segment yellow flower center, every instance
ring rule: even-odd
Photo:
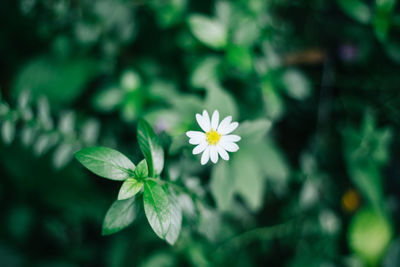
[[[210,131],[206,133],[206,138],[207,142],[211,145],[216,145],[219,141],[221,137],[221,136],[218,132],[213,129],[210,130]]]

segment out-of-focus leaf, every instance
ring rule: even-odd
[[[141,86],[141,81],[140,77],[137,73],[132,70],[127,70],[122,74],[120,84],[122,89],[128,92],[136,90]]]
[[[53,125],[53,121],[50,115],[50,109],[48,99],[45,97],[40,97],[37,102],[38,108],[38,119],[39,123],[41,123],[43,128],[47,130],[52,129]]]
[[[143,185],[143,183],[132,178],[127,178],[123,183],[120,189],[118,196],[118,200],[121,200],[130,198],[134,196],[142,189]]]
[[[233,119],[237,118],[237,107],[234,98],[226,91],[217,85],[215,84],[210,84],[207,88],[207,95],[205,101],[205,108],[210,111],[219,110],[220,116],[223,117],[232,115]]]
[[[21,110],[25,110],[23,109],[27,108],[30,99],[30,95],[29,91],[23,91],[19,94],[17,102],[18,104],[18,108]]]
[[[270,139],[266,139],[260,142],[256,142],[249,144],[243,144],[242,146],[251,151],[254,158],[258,165],[263,171],[264,174],[272,180],[286,182],[288,177],[289,177],[290,171],[288,164],[282,152],[276,144]]]
[[[337,2],[343,11],[349,16],[361,23],[362,23],[366,24],[370,22],[371,18],[371,11],[366,1],[360,0],[337,0]]]
[[[241,72],[246,74],[252,71],[253,67],[253,57],[252,52],[249,48],[242,46],[232,45],[234,46],[229,46],[227,50],[226,60],[231,67]]]
[[[100,128],[100,124],[98,120],[92,119],[88,119],[84,124],[81,129],[81,138],[85,143],[86,144],[94,144],[97,140],[99,134]]]
[[[221,61],[221,59],[215,56],[211,56],[203,58],[199,63],[198,61],[197,65],[193,68],[193,71],[190,78],[190,82],[193,87],[198,88],[203,88],[207,87],[208,84],[213,83],[219,83],[219,68]]]
[[[7,145],[11,144],[13,141],[15,137],[15,123],[11,120],[6,120],[2,123],[1,128],[1,133],[3,142]]]
[[[129,122],[135,120],[141,114],[144,103],[144,96],[142,91],[140,90],[136,90],[131,92],[130,92],[124,96],[121,109],[121,115],[124,120]]]
[[[147,259],[145,259],[143,263],[141,263],[139,267],[152,267],[156,266],[163,267],[172,267],[177,266],[176,261],[173,254],[166,252],[162,251],[158,251],[154,253],[151,253]]]
[[[359,211],[351,220],[348,230],[348,237],[349,247],[358,255],[364,259],[367,264],[372,265],[376,265],[383,255],[386,250],[393,235],[393,230],[386,216],[378,212],[371,209],[366,208]]]
[[[56,134],[41,134],[37,139],[34,145],[34,151],[37,156],[43,155],[45,153],[57,143],[59,139],[59,136]]]
[[[170,186],[165,186],[164,188],[167,193],[169,200],[170,204],[171,222],[168,232],[166,236],[166,241],[171,245],[175,244],[179,236],[181,230],[182,220],[182,210],[179,204],[179,202],[176,194]]]
[[[231,21],[233,10],[233,6],[234,6],[231,2],[227,1],[216,1],[215,6],[215,12],[216,16],[220,22],[221,21],[225,26],[226,27],[228,27]]]
[[[212,208],[199,203],[198,202],[198,207],[200,215],[198,226],[199,228],[199,232],[203,234],[209,240],[213,242],[214,242],[218,239],[221,228],[222,221],[220,215],[213,209]]]
[[[375,120],[371,113],[366,113],[359,130],[349,126],[344,129],[342,133],[343,137],[344,153],[347,165],[348,173],[352,181],[368,201],[372,204],[374,208],[381,209],[383,204],[384,197],[382,182],[381,167],[386,164],[389,158],[390,145],[392,134],[390,128],[377,129]]]
[[[282,77],[282,83],[288,95],[293,98],[298,100],[302,100],[308,97],[311,93],[311,85],[310,83],[304,75],[299,71],[295,69],[289,69],[284,72],[284,73]]]
[[[33,127],[26,126],[22,129],[21,134],[21,138],[22,142],[25,146],[29,146],[33,143],[37,133],[37,129],[36,129]]]
[[[262,207],[263,201],[263,197],[265,189],[265,180],[256,162],[251,158],[249,156],[251,151],[247,153],[243,148],[237,152],[232,159],[232,170],[233,182],[235,186],[235,190],[244,200],[248,206],[251,210],[256,211]]]
[[[213,167],[211,175],[211,180],[210,184],[211,192],[216,202],[218,209],[222,211],[229,211],[230,208],[232,208],[232,204],[235,187],[234,177],[231,173],[229,163],[227,162],[221,162]]]
[[[117,232],[129,226],[133,222],[136,217],[137,212],[137,208],[134,203],[135,199],[134,197],[128,199],[122,200],[118,200],[113,203],[107,212],[105,216],[102,228],[102,235],[109,235]]]
[[[147,165],[148,163],[149,176],[154,177],[160,174],[163,168],[164,164],[164,152],[161,146],[160,141],[158,137],[154,132],[152,128],[149,123],[142,119],[140,119],[138,125],[137,133],[138,137],[139,146],[142,152],[146,159]]]
[[[5,103],[1,103],[0,101],[0,116],[3,116],[9,112],[9,106]]]
[[[75,150],[73,145],[71,144],[69,144],[65,143],[67,144],[62,144],[55,149],[53,156],[53,165],[56,169],[60,169],[64,167],[70,162],[73,157],[74,150]]]
[[[95,108],[104,112],[112,111],[113,110],[121,104],[124,95],[122,90],[118,88],[112,88],[101,91],[100,93],[99,93],[94,97],[93,101]]]
[[[75,113],[71,111],[70,111],[63,113],[60,118],[58,128],[60,132],[66,135],[75,133],[74,132],[75,124]]]
[[[220,22],[214,19],[209,18],[202,15],[191,15],[189,18],[189,25],[190,29],[195,37],[200,41],[211,48],[220,49],[224,48],[227,44],[228,35],[227,30],[224,25]]]
[[[87,147],[82,149],[75,153],[75,156],[78,161],[91,171],[99,176],[113,180],[124,180],[128,178],[133,176],[135,165],[125,156],[121,153],[113,149],[105,147]]]
[[[260,37],[260,28],[255,20],[250,18],[245,18],[241,20],[240,21],[237,26],[234,30],[233,37],[234,43],[241,46],[250,47],[254,45]]]
[[[265,103],[265,107],[269,118],[273,120],[277,120],[281,118],[285,111],[284,103],[283,102],[280,95],[277,93],[270,81],[265,81],[262,86],[263,100],[264,98]]]
[[[240,124],[238,128],[235,132],[235,134],[239,135],[242,139],[242,140],[246,140],[246,142],[256,142],[258,141],[265,136],[270,129],[272,124],[270,120],[264,119],[256,119],[258,120],[249,121],[245,121]]]
[[[153,9],[155,11],[157,20],[158,22],[161,27],[169,27],[175,25],[182,18],[187,5],[187,0],[170,0],[161,2],[155,1],[149,2],[149,4]]]
[[[163,189],[160,185],[153,181],[146,181],[144,185],[144,193],[143,197],[145,213],[149,223],[153,230],[160,238],[165,239],[170,227],[171,221],[171,207],[169,199],[167,195]]]
[[[373,163],[362,165],[355,164],[349,163],[348,168],[349,174],[352,181],[366,198],[372,204],[374,208],[381,209],[383,202],[383,198],[382,177],[377,167]]]
[[[31,92],[33,97],[37,98],[44,95],[52,102],[52,106],[56,106],[60,104],[67,104],[72,102],[80,95],[86,84],[95,72],[96,67],[93,61],[88,59],[78,59],[66,61],[58,61],[48,57],[39,57],[27,63],[18,75],[14,84],[14,92],[17,96],[21,92],[27,89]]]
[[[385,41],[391,25],[392,19],[392,14],[397,1],[398,0],[376,0],[375,2],[376,4],[374,16],[373,20],[373,24],[376,35],[380,41]]]

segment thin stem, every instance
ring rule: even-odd
[[[155,182],[159,184],[159,185],[163,185],[167,184],[174,188],[176,190],[180,192],[185,193],[189,195],[193,198],[195,198],[198,196],[191,192],[185,188],[170,181],[163,180],[155,178],[148,178],[145,180],[150,180]]]

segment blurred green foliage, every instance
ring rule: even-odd
[[[400,240],[398,236],[400,216],[400,161],[399,122],[400,7],[397,0],[271,0],[199,1],[177,0],[146,1],[104,0],[93,1],[57,0],[5,0],[0,11],[0,178],[0,266],[380,266],[391,267],[400,265]],[[230,161],[200,166],[198,156],[192,155],[185,132],[198,129],[194,115],[205,110],[218,109],[222,117],[230,115],[241,124],[235,133],[242,137],[239,152],[230,154]],[[165,185],[138,182],[128,175],[111,182],[91,174],[72,158],[76,151],[90,146],[104,146],[120,151],[130,168],[136,165],[136,177],[160,176]],[[148,221],[146,215],[168,209],[162,205],[168,202],[176,227],[167,233],[162,225],[163,221]],[[173,190],[165,184],[174,184],[183,190]],[[158,193],[156,199],[148,195],[150,189]],[[148,150],[154,143],[159,151]],[[141,117],[151,124],[144,126]],[[145,134],[154,131],[158,137]],[[137,133],[138,127],[147,131]]]

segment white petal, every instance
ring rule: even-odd
[[[210,154],[210,148],[211,147],[207,146],[202,155],[201,160],[201,164],[204,165],[208,162]]]
[[[198,131],[189,131],[185,133],[187,134],[186,135],[190,138],[196,138],[200,137],[205,136],[205,133]]]
[[[210,156],[211,160],[213,163],[217,163],[218,159],[218,154],[216,146],[210,146]]]
[[[190,137],[189,143],[192,144],[199,144],[207,139],[205,133],[198,131],[189,131],[185,134],[189,137]]]
[[[225,135],[221,137],[221,141],[226,142],[237,142],[241,140],[241,137],[237,135]]]
[[[217,151],[219,155],[220,155],[222,159],[227,161],[228,159],[229,161],[229,155],[219,144],[217,147]]]
[[[236,152],[239,148],[239,147],[236,143],[230,142],[219,142],[219,145],[227,151],[230,152]]]
[[[218,130],[218,133],[222,134],[220,135],[225,135],[230,133],[236,129],[238,127],[239,123],[237,122],[233,122],[226,126],[222,127],[221,128],[221,124]]]
[[[217,131],[218,132],[220,133],[220,129],[221,130],[227,127],[227,125],[228,127],[232,119],[232,116],[227,116],[229,117],[224,118],[219,125]]]
[[[189,143],[193,145],[197,145],[201,143],[203,141],[201,139],[191,138],[193,139],[189,139]]]
[[[219,114],[218,110],[215,110],[212,116],[211,123],[211,128],[215,130],[217,130],[219,121]]]
[[[203,112],[203,115],[197,114],[196,113],[196,118],[199,125],[202,129],[202,130],[206,132],[210,131],[211,127],[210,120],[208,113],[205,109]]]
[[[194,155],[198,154],[202,152],[206,149],[208,144],[206,143],[208,142],[203,142],[201,143],[194,148],[192,152]]]

